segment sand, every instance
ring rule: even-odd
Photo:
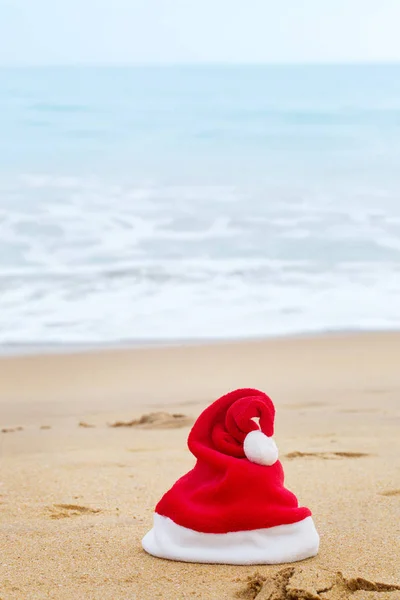
[[[332,336],[196,346],[2,358],[0,364],[0,441],[0,596],[1,600],[47,599],[64,600],[187,599],[217,600],[241,598],[264,600],[307,599],[400,600],[400,334],[388,333]],[[153,506],[169,486],[192,466],[193,460],[185,445],[191,422],[212,401],[229,390],[244,386],[259,387],[271,395],[277,408],[276,437],[288,487],[296,493],[301,503],[311,507],[321,538],[319,557],[293,565],[248,567],[195,565],[159,560],[145,554],[139,541],[151,525]]]

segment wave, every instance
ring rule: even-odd
[[[252,271],[268,270],[275,271],[291,269],[302,270],[312,266],[311,261],[284,261],[268,259],[251,259],[219,260],[179,258],[175,259],[149,259],[126,262],[117,262],[111,266],[101,265],[80,265],[49,267],[44,266],[36,267],[3,267],[0,271],[0,280],[10,280],[15,279],[34,280],[75,279],[86,278],[132,276],[143,275],[152,276],[171,274],[183,274],[189,278],[200,272],[211,274],[222,274],[226,275],[242,273]]]

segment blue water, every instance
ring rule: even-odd
[[[0,69],[0,344],[105,343],[170,339],[226,338],[328,330],[398,328],[400,321],[400,66],[330,67],[227,67]]]

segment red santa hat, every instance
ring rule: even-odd
[[[158,503],[155,510],[153,527],[142,540],[143,549],[157,557],[190,562],[236,564],[274,564],[294,562],[316,555],[319,547],[319,537],[308,508],[299,507],[296,496],[284,487],[284,475],[282,466],[278,459],[278,449],[273,439],[275,410],[271,399],[264,393],[254,389],[240,389],[222,397],[207,408],[198,418],[189,435],[188,444],[190,450],[197,460],[195,467],[176,482]]]

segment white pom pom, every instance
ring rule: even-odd
[[[278,459],[278,449],[273,439],[267,436],[261,430],[256,430],[250,432],[246,437],[244,441],[244,451],[248,460],[254,463],[265,466],[272,466]]]

